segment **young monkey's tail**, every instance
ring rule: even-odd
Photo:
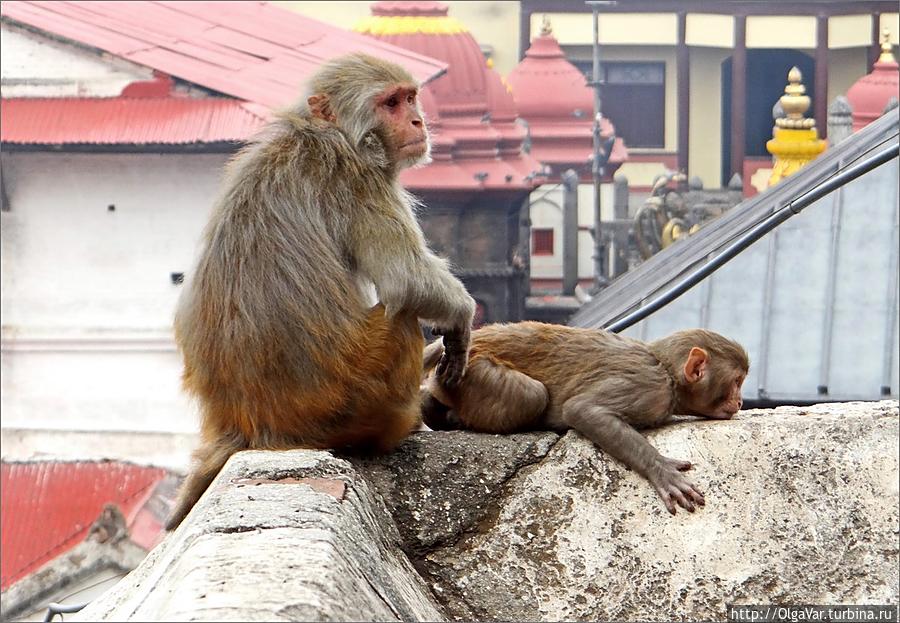
[[[235,453],[245,448],[218,439],[218,442],[204,442],[194,453],[194,465],[182,484],[179,491],[178,498],[166,522],[165,530],[174,530],[183,520],[210,485],[229,458]]]

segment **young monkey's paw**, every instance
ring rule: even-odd
[[[697,506],[705,506],[705,499],[701,491],[681,473],[691,466],[689,462],[663,457],[659,472],[651,479],[651,483],[671,515],[676,515],[676,504],[693,513]]]

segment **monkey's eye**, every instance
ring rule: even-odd
[[[410,94],[407,98],[407,103],[410,104],[414,104],[415,102],[415,96],[414,94]]]
[[[390,98],[385,101],[385,105],[390,108],[395,108],[399,103],[399,102],[396,96],[391,96]]]

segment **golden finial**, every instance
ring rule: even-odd
[[[892,63],[896,61],[893,55],[892,46],[890,40],[890,31],[888,27],[884,27],[882,31],[881,44],[881,54],[878,60],[880,62],[885,62]]]
[[[809,109],[811,102],[810,98],[805,94],[805,86],[801,83],[802,75],[799,69],[795,65],[788,73],[788,84],[785,88],[785,94],[779,100],[786,116],[776,120],[777,127],[799,129],[810,128],[814,127],[814,119],[804,119],[804,114]]]
[[[540,36],[548,36],[552,35],[552,28],[549,16],[544,13],[542,20]]]

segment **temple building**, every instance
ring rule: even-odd
[[[567,60],[552,32],[551,21],[547,19],[522,60],[509,74],[506,81],[512,91],[518,113],[528,128],[530,153],[546,167],[547,181],[533,193],[530,210],[531,230],[530,264],[532,292],[559,291],[563,281],[563,192],[560,184],[562,173],[572,169],[577,175],[578,212],[577,225],[577,281],[583,286],[590,286],[594,275],[594,242],[591,232],[594,222],[594,193],[592,171],[594,94],[581,71]],[[629,156],[624,141],[616,135],[615,127],[607,117],[601,119],[601,156],[602,164],[601,203],[605,221],[613,218],[612,180],[614,175]]]
[[[898,5],[893,0],[800,0],[782,1],[620,0],[617,4],[598,8],[603,111],[616,125],[617,133],[628,144],[629,158],[619,171],[628,178],[633,190],[649,184],[663,169],[678,170],[702,179],[707,188],[725,186],[736,173],[746,182],[758,166],[772,166],[764,144],[772,137],[772,107],[782,94],[784,79],[791,67],[799,67],[812,102],[811,116],[823,139],[827,128],[827,105],[869,71],[881,53],[880,32],[888,27],[891,47],[898,44]],[[580,0],[521,0],[519,52],[523,56],[534,34],[539,32],[545,15],[552,20],[554,33],[568,59],[589,75],[592,62],[592,8]]]

